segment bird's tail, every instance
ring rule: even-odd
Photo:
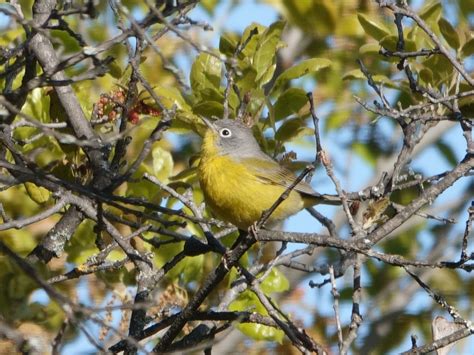
[[[315,192],[312,194],[304,194],[303,197],[305,205],[305,208],[307,208],[317,204],[334,205],[341,205],[342,203],[340,198],[338,195],[324,194],[320,194]]]

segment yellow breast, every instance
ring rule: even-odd
[[[256,177],[242,164],[234,160],[228,155],[222,156],[218,155],[212,143],[212,138],[206,137],[204,141],[201,161],[199,165],[199,174],[200,184],[207,204],[218,218],[231,223],[241,229],[246,229],[255,222],[259,220],[263,211],[271,207],[285,190],[282,186],[263,182]],[[304,208],[304,203],[298,192],[292,192],[288,198],[274,212],[270,218],[269,223],[284,219]]]

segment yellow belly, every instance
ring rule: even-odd
[[[263,211],[269,209],[285,190],[284,186],[264,183],[254,176],[241,164],[235,163],[229,156],[214,156],[201,159],[199,166],[199,175],[200,183],[207,204],[218,218],[231,223],[241,229],[246,229],[255,222],[259,220]],[[269,220],[270,223],[282,220],[296,213],[304,207],[304,203],[299,193],[293,191],[287,199],[274,211]]]

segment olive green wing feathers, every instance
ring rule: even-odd
[[[288,189],[296,179],[296,176],[289,170],[279,165],[278,163],[267,156],[263,154],[257,158],[246,157],[241,159],[241,162],[245,164],[261,182],[270,184],[279,185]],[[340,200],[337,196],[329,195],[324,195],[317,193],[306,181],[302,181],[293,189],[300,193],[305,197],[314,198],[316,203],[333,204],[340,204]]]

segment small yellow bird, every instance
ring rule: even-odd
[[[255,138],[251,129],[238,120],[223,119],[212,122],[203,118],[208,128],[203,139],[200,164],[198,168],[200,184],[207,204],[218,218],[231,223],[243,230],[247,230],[252,224],[260,219],[262,212],[270,208],[281,195],[296,179],[293,173],[280,165],[262,151]],[[301,210],[322,202],[329,204],[339,204],[339,201],[329,201],[313,190],[310,185],[302,180],[291,192],[288,198],[280,204],[270,217],[267,224],[271,224],[283,220]]]

